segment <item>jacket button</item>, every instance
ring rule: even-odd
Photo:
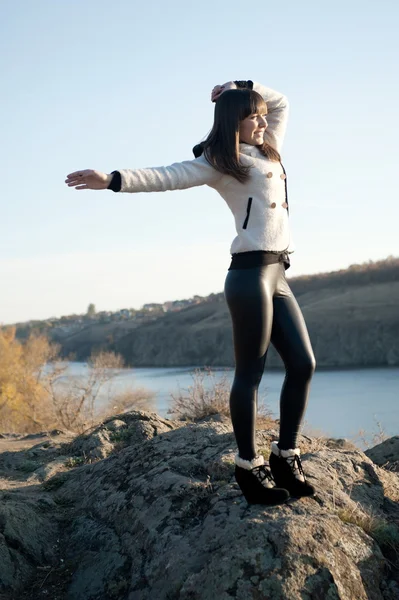
[[[272,172],[268,172],[266,176],[267,178],[271,178],[273,175],[273,173]]]
[[[272,202],[270,206],[272,207],[270,208],[275,208],[276,207],[276,203],[274,202],[273,203]]]
[[[283,203],[282,204],[283,209],[284,208],[288,208],[288,204],[285,202]]]
[[[284,173],[280,175],[280,178],[284,180],[285,178],[286,180],[286,176]]]

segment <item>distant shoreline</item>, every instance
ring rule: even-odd
[[[235,367],[201,366],[196,365],[190,366],[183,366],[175,365],[173,366],[168,365],[164,366],[125,366],[120,370],[149,369],[154,369],[193,370],[198,369],[202,371],[209,369],[212,371],[234,371]],[[362,365],[358,366],[351,365],[347,366],[338,366],[334,367],[322,366],[316,366],[316,371],[347,371],[370,370],[378,369],[391,370],[399,369],[399,365]],[[283,372],[285,371],[284,367],[273,367],[265,366],[264,371]],[[87,365],[88,363],[84,361],[67,361],[72,364]]]

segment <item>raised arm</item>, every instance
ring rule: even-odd
[[[267,104],[268,112],[266,119],[267,119],[268,126],[265,131],[264,138],[266,142],[267,142],[279,152],[281,151],[286,131],[289,109],[289,105],[287,97],[280,93],[259,83],[255,82],[253,84],[253,89],[261,95]]]
[[[130,170],[126,169],[115,171],[109,175],[90,170],[74,172],[68,175],[66,182],[69,187],[73,186],[77,189],[110,189],[116,192],[128,192],[132,193],[145,192],[157,192],[189,188],[207,184],[212,187],[223,175],[211,166],[203,155],[196,159],[172,164],[168,166]],[[101,188],[97,182],[97,178],[102,181]]]
[[[287,125],[289,109],[289,105],[287,97],[280,93],[259,83],[248,80],[236,80],[220,85],[214,87],[211,94],[211,100],[216,101],[220,94],[229,89],[241,88],[252,89],[260,94],[264,99],[268,108],[268,114],[267,118],[268,126],[265,131],[264,140],[280,152],[281,152]]]

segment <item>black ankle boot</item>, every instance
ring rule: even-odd
[[[238,453],[235,456],[235,478],[244,496],[249,504],[275,505],[284,503],[290,496],[286,489],[282,489],[275,487],[275,483],[269,469],[264,465],[264,458],[261,454],[250,461],[241,458]]]
[[[315,494],[315,488],[307,482],[300,458],[300,452],[299,448],[286,450],[280,450],[276,441],[271,444],[272,451],[269,460],[270,464],[270,468],[277,486],[282,487],[288,490],[291,496],[297,498],[305,496],[311,496]]]

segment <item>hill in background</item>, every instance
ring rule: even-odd
[[[390,257],[382,261],[353,265],[346,269],[328,273],[289,278],[289,283],[303,312],[309,331],[317,361],[318,367],[333,367],[399,365],[399,258]],[[75,360],[85,361],[93,350],[112,350],[122,354],[127,364],[136,367],[215,366],[234,366],[232,330],[229,312],[223,292],[203,298],[196,296],[194,301],[178,301],[179,310],[156,311],[162,305],[145,305],[152,308],[140,320],[127,318],[114,322],[92,319],[85,322],[71,333],[63,327],[42,322],[40,329],[61,345],[64,357],[74,352]],[[281,359],[271,346],[266,363],[272,367],[282,366]],[[19,338],[26,337],[31,329],[27,324],[21,324],[16,327]]]

